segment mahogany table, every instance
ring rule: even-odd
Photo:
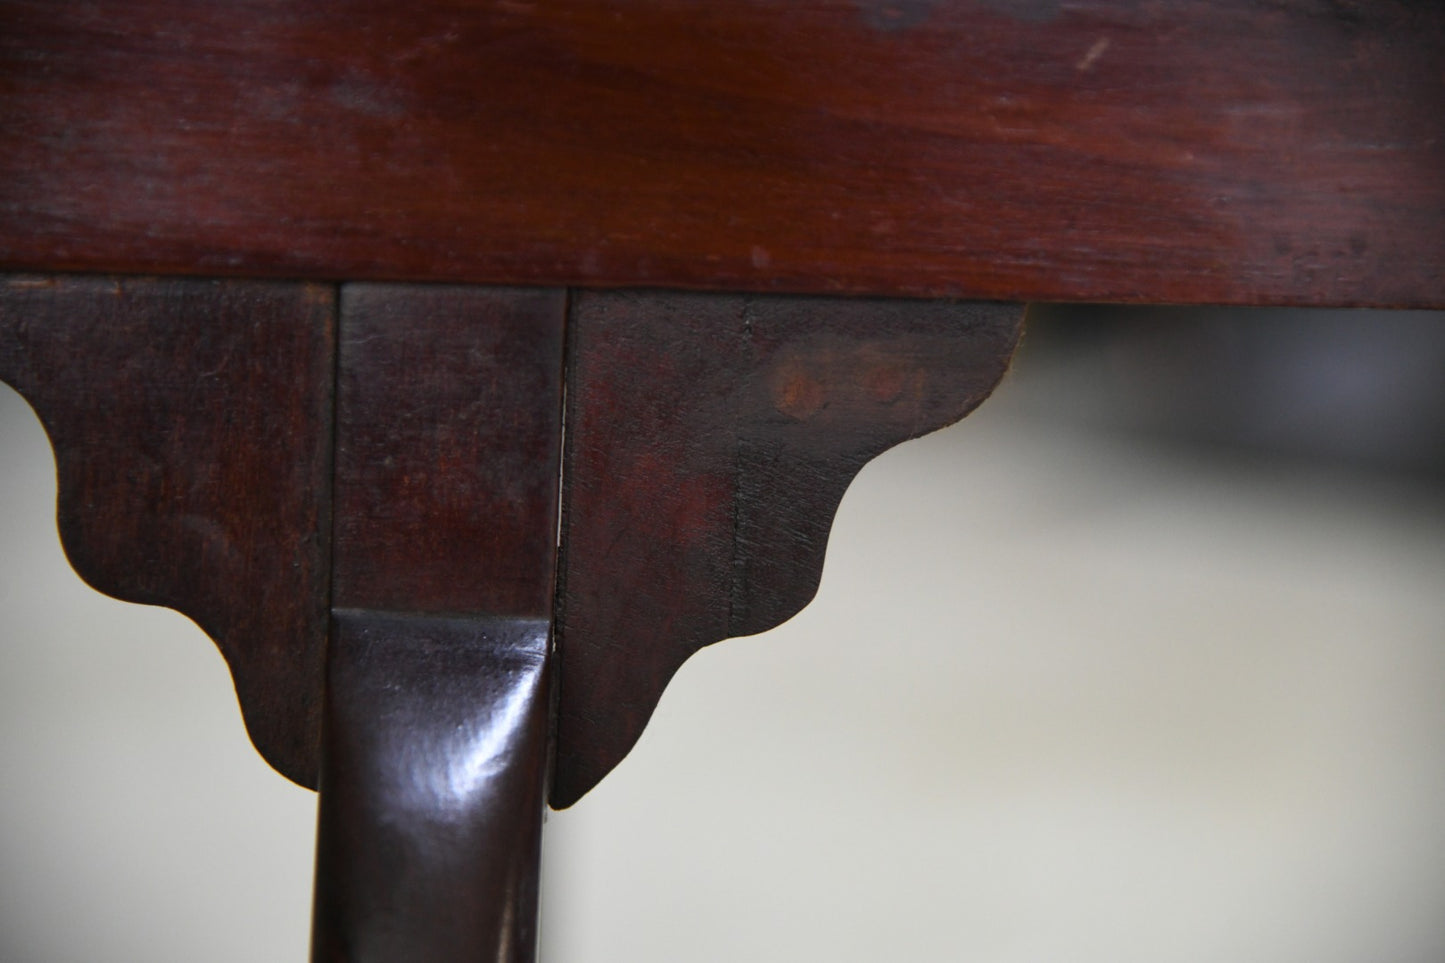
[[[844,0],[797,2],[363,0],[70,3],[0,0],[0,375],[31,401],[57,450],[61,536],[74,568],[100,591],[190,614],[226,655],[254,744],[285,777],[321,790],[314,960],[531,959],[541,807],[572,804],[626,755],[675,669],[700,646],[776,626],[812,598],[833,513],[852,475],[886,447],[957,420],[983,400],[1006,369],[1027,300],[1445,307],[1445,6],[1404,0]]]

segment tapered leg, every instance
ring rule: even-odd
[[[358,285],[341,289],[331,630],[327,657],[313,957],[319,963],[521,963],[535,958],[539,845],[548,761],[550,661],[561,431],[563,292],[515,289]]]
[[[442,618],[342,610],[335,614],[325,713],[312,955],[317,963],[473,963],[484,960],[526,963],[535,959],[541,821],[545,802],[550,691],[549,622],[512,618]]]

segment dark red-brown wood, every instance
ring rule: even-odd
[[[583,292],[575,295],[570,319],[562,565],[559,599],[560,696],[552,805],[572,804],[617,764],[636,741],[672,673],[697,649],[721,639],[765,631],[795,614],[816,592],[832,517],[848,484],[865,462],[897,443],[955,422],[983,400],[1002,377],[1019,334],[1023,311],[1015,305],[771,297]]]
[[[216,642],[230,667],[251,738],[271,765],[300,784],[315,786],[329,577],[329,503],[334,289],[326,286],[263,282],[13,277],[0,279],[0,378],[13,385],[35,408],[56,452],[61,538],[71,564],[92,587],[124,600],[172,607],[191,617]]]
[[[0,267],[162,272],[941,295],[1022,299],[1445,306],[1445,5],[1427,0],[646,0],[495,0],[112,0],[95,3],[0,0]]]
[[[328,663],[312,957],[319,963],[531,961],[535,953],[541,822],[545,806],[551,714],[551,633],[562,434],[563,335],[567,297],[561,290],[361,284],[342,288],[337,381],[333,627]]]
[[[323,962],[528,960],[535,954],[540,831],[551,749],[556,748],[553,803],[570,805],[621,759],[639,735],[671,673],[701,645],[770,628],[808,603],[818,583],[830,520],[848,483],[864,462],[893,444],[957,420],[984,398],[1002,375],[1019,333],[1019,307],[986,303],[633,292],[368,284],[331,287],[293,283],[12,276],[0,282],[0,374],[34,403],[58,453],[61,531],[74,566],[96,587],[123,598],[171,606],[193,616],[229,659],[251,732],[266,758],[296,781],[321,788],[313,958]],[[562,690],[553,701],[553,606],[560,616]],[[563,379],[570,425],[563,467]]]
[[[334,604],[339,607],[419,612],[551,617],[561,433],[563,330],[566,296],[563,290],[361,284],[342,287],[337,448]]]
[[[340,610],[337,614],[330,658],[319,825],[312,959],[316,963],[528,963],[535,959],[541,830],[545,801],[550,709],[549,619],[448,618]]]

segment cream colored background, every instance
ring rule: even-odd
[[[1030,416],[1028,376],[1019,377],[963,425],[899,448],[867,468],[842,504],[818,601],[781,630],[711,648],[683,669],[634,755],[586,800],[548,820],[543,956],[545,961],[969,960],[973,963],[1385,963],[1438,963],[1445,955],[1445,510],[1439,491],[1391,480],[1205,458]],[[0,385],[0,963],[301,961],[305,958],[314,798],[272,773],[247,745],[224,666],[208,640],[176,613],[115,603],[81,586],[63,561],[53,529],[53,465],[38,422],[12,392]]]

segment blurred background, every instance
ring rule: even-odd
[[[547,823],[542,954],[548,963],[917,959],[1110,963],[1440,963],[1445,944],[1445,315],[1403,312],[1201,311],[1036,306],[1015,369],[995,397],[962,424],[891,451],[863,471],[840,508],[818,600],[783,628],[708,649],[683,668],[633,755],[594,792]],[[214,647],[181,615],[107,600],[81,585],[65,563],[54,531],[54,465],[38,421],[16,394],[0,385],[0,963],[305,960],[315,798],[272,773],[246,742],[226,670]]]

